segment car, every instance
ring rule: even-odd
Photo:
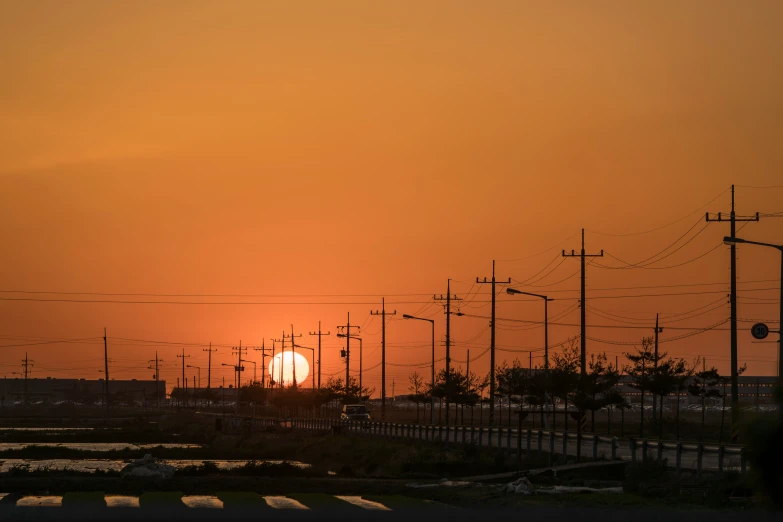
[[[350,404],[346,405],[343,405],[340,420],[355,421],[370,421],[370,413],[364,405],[360,404]]]

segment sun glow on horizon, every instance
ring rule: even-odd
[[[295,365],[296,379],[296,385],[303,384],[309,375],[310,369],[309,363],[305,357],[298,353],[294,353],[292,358],[292,352],[287,351],[285,352],[276,354],[269,363],[267,370],[274,382],[278,383],[282,380],[284,386],[291,385]]]

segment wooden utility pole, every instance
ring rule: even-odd
[[[235,387],[238,391],[241,385],[241,371],[243,371],[242,362],[242,356],[243,352],[247,352],[247,348],[241,346],[241,339],[238,347],[233,347],[231,351],[237,353],[238,358],[237,363],[236,370],[236,382]]]
[[[581,320],[581,328],[580,332],[581,342],[581,349],[580,372],[583,378],[586,373],[586,301],[585,289],[586,285],[585,257],[603,257],[603,250],[598,254],[585,254],[584,228],[582,230],[581,239],[581,249],[580,253],[576,253],[573,249],[569,255],[564,249],[562,252],[562,257],[579,257],[581,266],[581,287],[580,298]]]
[[[495,276],[495,262],[493,259],[492,264],[492,276],[491,281],[487,281],[486,276],[481,282],[477,276],[476,281],[477,284],[484,284],[491,283],[491,328],[490,351],[490,400],[489,423],[492,427],[494,420],[495,398],[495,333],[496,329],[495,325],[496,299],[496,292],[495,288],[497,282]],[[510,284],[510,278],[506,281],[500,281],[501,284]]]
[[[254,348],[254,351],[260,351],[262,358],[262,374],[261,387],[265,389],[265,374],[266,372],[265,359],[267,356],[267,351],[264,345],[264,339],[262,339],[262,348]]]
[[[581,269],[580,302],[581,320],[580,338],[581,342],[580,369],[580,375],[583,380],[586,376],[586,285],[586,270],[585,257],[603,257],[603,250],[598,254],[585,254],[584,228],[581,233],[581,249],[578,255],[573,249],[569,255],[564,249],[562,252],[562,257],[579,257]],[[577,423],[577,462],[579,462],[581,454],[581,431],[584,417],[584,413]]]
[[[294,328],[291,324],[291,335],[289,336],[291,340],[291,345],[292,367],[292,385],[296,387],[297,386],[296,369],[295,346],[296,348],[295,342],[295,338],[301,338],[303,334],[294,335]]]
[[[22,364],[24,371],[24,389],[23,404],[26,406],[28,403],[28,381],[30,372],[30,368],[34,366],[33,361],[29,360],[27,352],[26,351],[24,360],[22,360]]]
[[[207,389],[211,389],[211,355],[214,350],[215,353],[218,349],[213,349],[210,342],[209,348],[207,349],[202,349],[202,351],[208,352],[208,378]]]
[[[280,353],[280,357],[278,377],[278,383],[280,388],[284,388],[283,379],[284,353],[285,353],[285,331],[283,331],[280,339],[273,339],[273,361],[274,359],[274,351],[275,347],[274,343],[279,342],[282,344]],[[274,367],[273,370],[274,373]]]
[[[317,383],[317,387],[320,388],[321,386],[321,340],[322,336],[326,336],[330,335],[330,331],[325,333],[321,331],[321,321],[318,322],[318,328],[317,332],[309,332],[309,335],[318,335],[318,366]]]
[[[452,300],[461,300],[455,295],[451,296],[450,289],[450,279],[447,279],[447,292],[445,298],[442,294],[440,297],[433,296],[433,300],[438,301],[446,301],[445,311],[446,317],[446,345],[445,367],[446,371],[445,380],[445,386],[447,391],[445,399],[445,403],[446,411],[445,420],[447,427],[449,423],[450,402],[449,400],[450,386],[450,348],[451,344],[450,329],[450,319],[451,313],[450,306]],[[456,412],[455,414],[455,423],[456,421]]]
[[[360,326],[350,326],[350,311],[347,314],[347,325],[338,325],[337,330],[343,329],[344,331],[346,342],[345,356],[346,362],[346,380],[345,384],[346,396],[346,401],[350,394],[350,348],[351,328],[355,328],[360,331]]]
[[[732,442],[737,444],[738,440],[739,403],[738,378],[737,305],[736,270],[736,246],[733,242],[730,246],[730,343],[732,413]],[[730,222],[730,236],[735,238],[736,228],[736,222],[759,222],[759,212],[752,216],[737,217],[735,213],[735,196],[734,185],[731,185],[731,211],[728,220],[720,211],[714,219],[708,212],[706,216],[706,222]]]
[[[155,390],[157,407],[160,408],[160,404],[159,381],[159,363],[158,352],[156,351],[154,360],[149,360],[148,363],[155,363]]]
[[[385,370],[386,362],[386,342],[385,327],[386,325],[385,298],[382,298],[382,307],[381,311],[370,311],[370,315],[380,315],[382,319],[382,335],[381,366],[382,370],[381,397],[381,419],[385,421],[386,403],[386,393],[385,380],[386,374]],[[387,314],[389,315],[396,315],[396,310]]]
[[[109,374],[108,363],[107,340],[107,332],[105,327],[104,329],[104,337],[103,335],[104,345],[105,379],[105,402],[107,413],[108,416],[109,406]]]
[[[185,401],[187,404],[187,396],[184,390],[188,389],[187,388],[187,381],[185,377],[185,360],[191,356],[189,355],[186,356],[184,352],[184,348],[182,348],[182,354],[176,356],[182,359],[182,380],[183,396],[185,397]]]
[[[662,333],[663,329],[662,327],[659,327],[659,315],[657,312],[656,315],[655,331],[654,340],[654,358],[653,379],[657,378],[657,373],[659,353],[658,349],[659,341],[659,333]],[[656,419],[656,414],[657,410],[656,408],[657,398],[655,394],[652,395],[653,401],[653,419]],[[663,411],[663,404],[662,401],[660,406]],[[662,416],[662,410],[660,415]]]

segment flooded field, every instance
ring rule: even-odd
[[[0,473],[6,473],[15,469],[25,469],[29,471],[62,471],[67,470],[79,472],[112,471],[118,472],[135,459],[10,459],[0,460]],[[176,459],[162,459],[158,462],[180,469],[190,466],[199,466],[206,462],[212,463],[220,470],[229,470],[239,468],[247,464],[250,460],[198,460]],[[281,464],[285,463],[301,469],[307,469],[311,465],[296,461],[268,460],[253,461],[259,464]]]
[[[13,450],[20,450],[34,446],[37,447],[58,448],[75,450],[101,452],[129,450],[143,450],[159,448],[170,449],[196,449],[204,447],[198,444],[172,443],[143,443],[139,444],[133,443],[92,443],[88,442],[78,443],[27,442],[22,443],[0,443],[0,451]]]

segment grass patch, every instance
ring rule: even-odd
[[[224,508],[247,508],[251,507],[256,508],[270,508],[263,497],[260,494],[251,492],[218,492],[215,496],[224,503]]]
[[[63,495],[62,504],[63,507],[105,507],[106,505],[104,492],[100,491],[85,491],[83,492],[68,492]]]
[[[183,508],[187,507],[182,502],[183,492],[144,492],[139,498],[139,503],[141,508],[147,507],[164,508]]]

